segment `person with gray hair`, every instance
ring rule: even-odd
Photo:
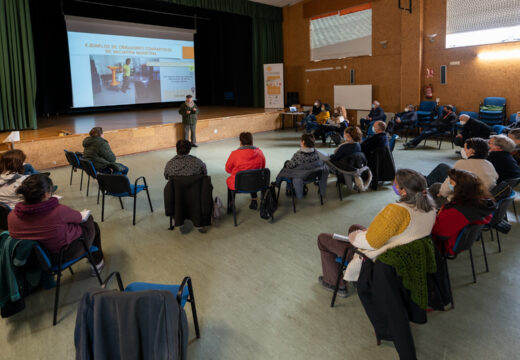
[[[520,168],[518,164],[511,154],[516,146],[514,141],[504,135],[492,135],[489,141],[490,152],[487,160],[492,163],[499,177],[498,176],[497,184],[505,180],[520,178]]]
[[[368,130],[373,122],[380,120],[384,120],[385,116],[383,108],[380,105],[379,101],[375,100],[374,100],[372,104],[372,108],[367,117],[365,118],[360,119],[360,127],[362,131]]]
[[[389,146],[388,137],[386,131],[386,124],[382,121],[376,121],[373,126],[375,134],[371,137],[364,140],[361,146],[362,151],[368,159],[369,156],[375,149],[386,146],[387,147]]]
[[[515,142],[515,149],[510,153],[517,162],[520,166],[520,129],[513,129],[508,133],[508,137]]]
[[[394,122],[395,122],[393,130],[413,129],[414,126],[417,122],[418,117],[414,107],[412,104],[409,104],[404,108],[404,112],[396,113]]]
[[[459,122],[463,127],[461,133],[457,135],[454,140],[454,144],[458,146],[463,147],[466,140],[470,138],[476,138],[489,139],[490,134],[492,129],[486,124],[476,119],[472,118],[466,114],[461,114],[459,117]]]

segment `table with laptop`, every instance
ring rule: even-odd
[[[285,118],[288,117],[292,120],[293,128],[294,126],[295,131],[297,131],[297,125],[298,119],[301,115],[302,119],[306,114],[306,113],[302,111],[298,111],[298,108],[295,106],[290,106],[288,112],[282,112],[281,115],[282,126],[281,129],[284,130],[285,128]]]

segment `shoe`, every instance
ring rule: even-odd
[[[198,147],[198,145],[197,144],[193,144],[192,142],[191,146],[194,147]]]
[[[200,232],[199,233],[205,234],[206,232],[207,234],[207,229],[205,227],[201,227],[196,229]]]
[[[101,273],[104,267],[104,259],[102,259],[99,263],[94,266],[97,268],[98,273],[102,274]],[[91,271],[90,276],[92,277],[96,277],[96,272],[93,265],[89,265],[91,266]]]
[[[321,286],[325,288],[327,290],[333,292],[335,291],[335,286],[331,285],[327,283],[323,280],[323,276],[319,276],[318,280]],[[344,298],[348,296],[348,291],[346,287],[344,288],[339,288],[337,292],[337,296],[342,297]]]
[[[191,228],[185,225],[183,225],[180,227],[180,231],[182,234],[186,234],[190,232]]]
[[[252,200],[249,206],[250,209],[255,210],[258,208],[258,204],[257,200]]]

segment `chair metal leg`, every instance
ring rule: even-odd
[[[338,180],[336,183],[336,185],[337,187],[340,200],[341,202],[342,200],[342,198],[341,185]]]
[[[197,339],[198,338],[200,338],[200,331],[199,327],[197,314],[195,301],[194,296],[193,288],[192,286],[191,279],[188,280],[188,285],[189,297],[190,297],[189,301],[191,306],[194,324]]]
[[[120,202],[121,208],[124,209],[123,202],[122,203],[122,199],[123,198],[119,197],[118,198]]]
[[[97,205],[99,205],[100,192],[100,188],[98,187],[97,201]]]
[[[236,208],[235,203],[236,194],[233,190],[232,192],[232,208],[234,219],[234,225],[236,228],[237,224]]]
[[[320,197],[320,200],[322,207],[324,203],[323,201],[323,197],[321,193],[321,191],[322,190],[318,189],[318,193]]]
[[[104,220],[104,215],[105,199],[105,191],[103,191],[102,194],[102,223]]]
[[[476,283],[476,277],[474,268],[474,264],[472,252],[471,247],[469,250],[471,265],[473,278],[473,282]]]
[[[344,252],[343,256],[342,257],[342,262],[338,272],[337,278],[335,286],[334,291],[331,302],[331,307],[334,307],[335,302],[339,288],[339,284],[341,280],[341,276],[343,275],[343,271],[345,267],[344,265],[346,257],[349,247],[347,247]]]
[[[80,191],[82,191],[83,178],[84,170],[82,169],[80,181]]]
[[[512,201],[515,217],[516,218],[518,218],[516,207],[514,199],[513,202]]]
[[[74,276],[74,273],[72,269],[72,267],[70,267],[68,268],[72,276],[73,274]]]
[[[169,230],[174,230],[175,228],[173,224],[173,218],[174,217],[170,216],[170,225]]]
[[[87,189],[86,195],[88,198],[89,191],[90,177],[91,176],[88,176]]]
[[[132,197],[134,198],[133,207],[133,225],[135,226],[136,209],[137,194],[136,194]]]
[[[484,238],[483,240],[482,234],[480,235],[481,241],[483,252],[486,268],[486,272],[489,272],[489,268],[487,259],[487,255],[486,252]]]
[[[94,263],[92,255],[90,249],[84,244],[87,250],[87,255],[88,259],[94,270],[97,278],[101,286],[103,283],[103,282],[99,272],[97,268],[95,263]]]
[[[55,296],[54,310],[53,317],[53,326],[55,326],[57,322],[57,316],[59,301],[60,284],[61,280],[61,270],[58,270],[57,279],[56,289]],[[60,262],[60,268],[61,266],[61,260]]]
[[[498,247],[498,251],[500,254],[501,250],[501,246],[499,234],[498,230],[494,230],[496,231],[497,241]],[[493,229],[489,230],[492,231],[492,230]]]
[[[282,186],[282,182],[280,182],[278,189],[276,200],[278,202],[280,194],[281,186]]]
[[[70,180],[70,184],[68,185],[72,185],[72,181],[74,169],[75,169],[74,166],[71,166],[71,171]]]
[[[148,188],[145,188],[145,189],[147,196],[151,212],[153,213],[153,209],[151,201],[149,194]]]

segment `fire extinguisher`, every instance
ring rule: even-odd
[[[432,99],[433,97],[433,88],[431,84],[430,84],[426,86],[425,86],[424,90],[424,94],[427,99]]]

